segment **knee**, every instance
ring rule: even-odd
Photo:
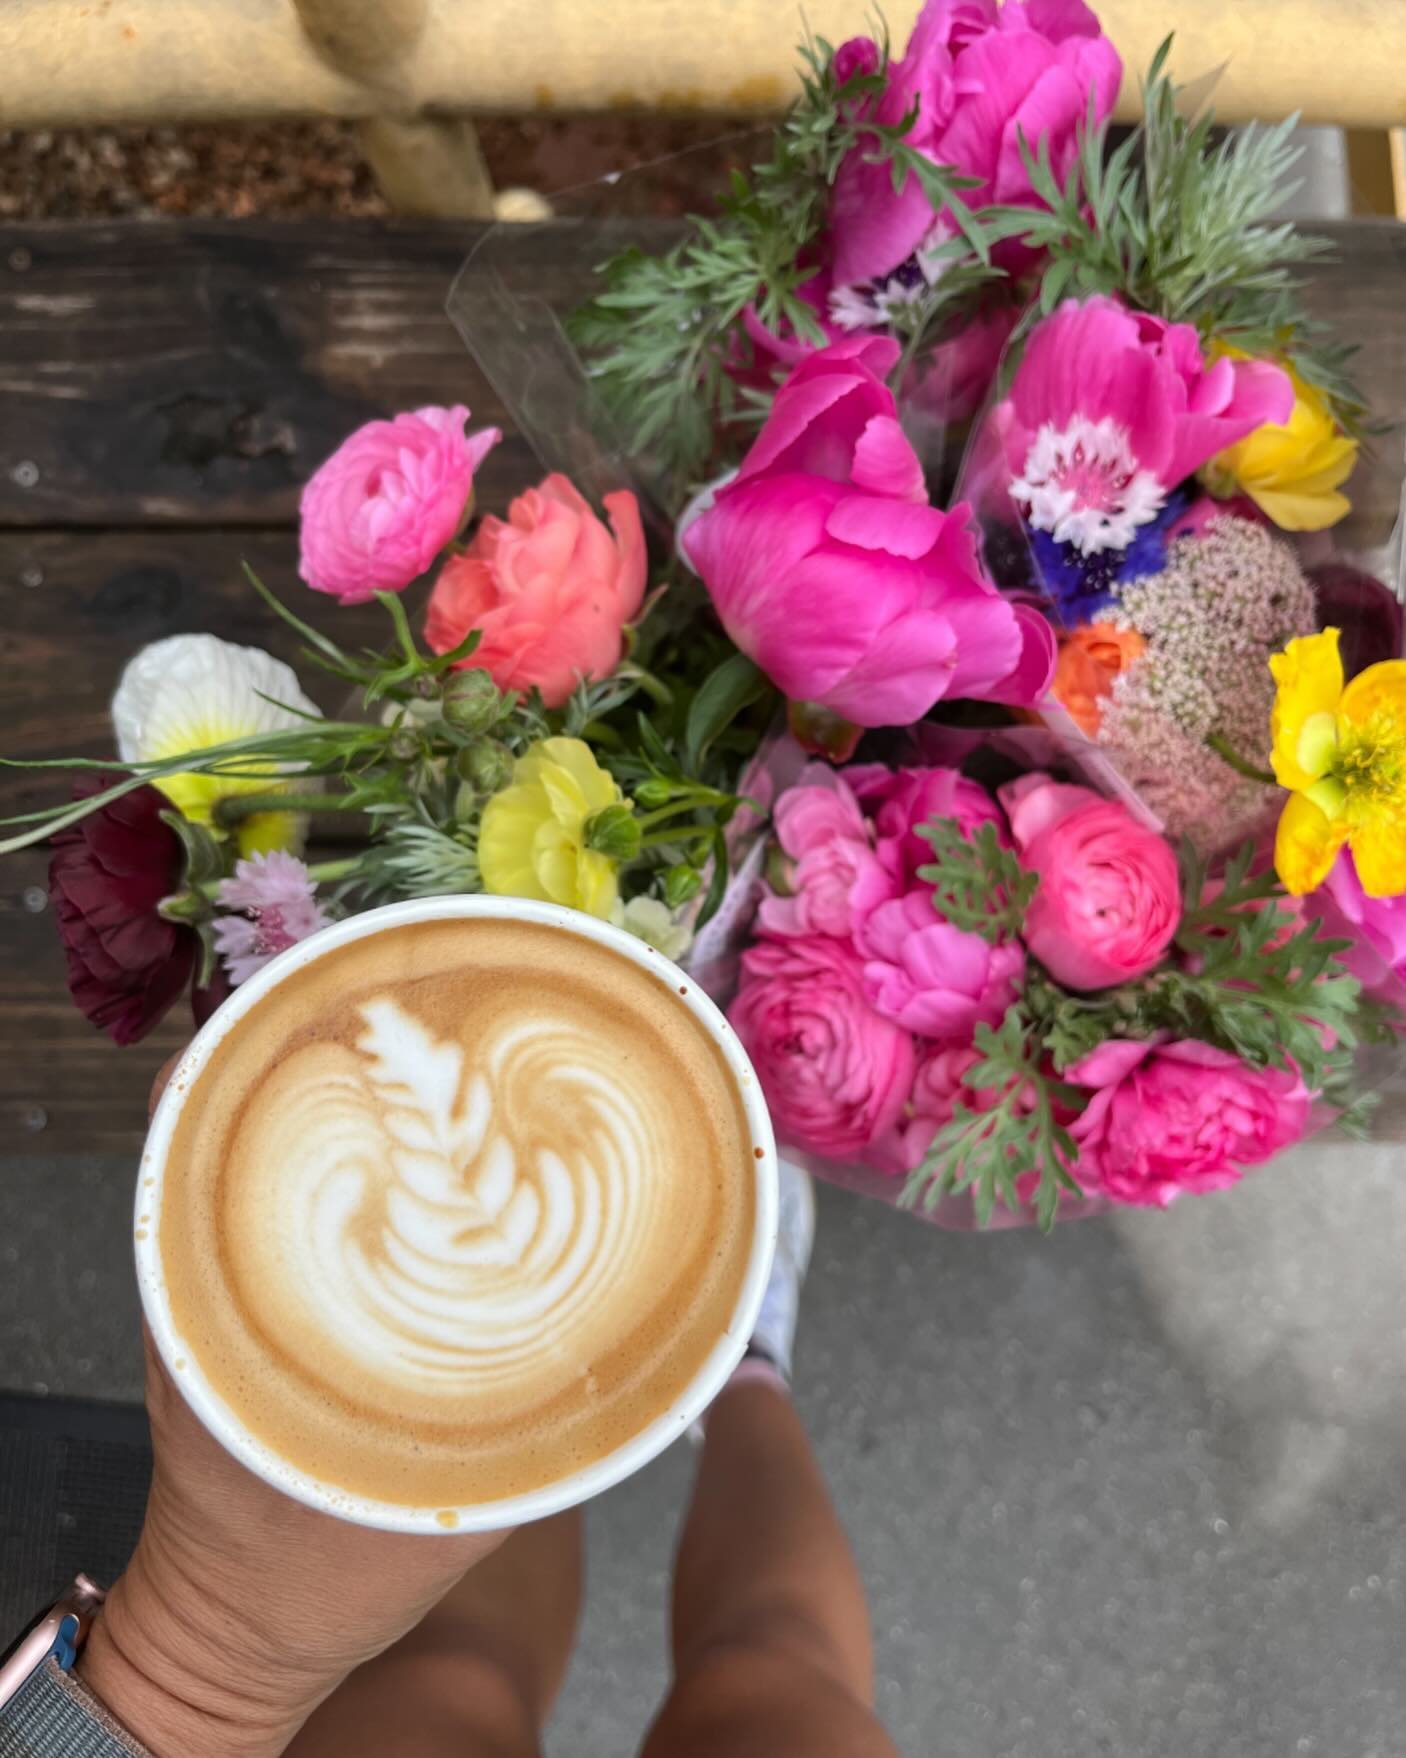
[[[697,1758],[724,1752],[731,1758],[771,1758],[793,1750],[812,1758],[843,1754],[845,1758],[867,1758],[870,1753],[892,1754],[873,1719],[867,1696],[857,1694],[817,1653],[814,1634],[799,1624],[793,1631],[779,1631],[771,1624],[765,1645],[739,1637],[706,1645],[682,1664],[671,1692],[640,1758]]]

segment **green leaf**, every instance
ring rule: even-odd
[[[994,944],[1018,935],[1023,929],[1025,912],[1039,884],[1038,875],[1025,871],[1014,851],[1002,845],[994,824],[984,823],[968,836],[955,818],[940,818],[918,828],[917,834],[932,846],[936,861],[919,869],[918,876],[934,887],[934,908],[953,925],[978,934]]]
[[[684,763],[690,772],[696,775],[710,745],[740,712],[765,696],[771,687],[766,677],[751,659],[739,652],[733,654],[714,669],[703,682],[689,707],[684,737]]]

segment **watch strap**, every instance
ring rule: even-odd
[[[0,1710],[0,1758],[150,1758],[149,1752],[129,1735],[75,1675],[63,1671],[52,1656],[36,1669],[13,1699]]]

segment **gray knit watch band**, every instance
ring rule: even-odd
[[[0,1758],[149,1758],[148,1752],[128,1735],[78,1679],[64,1672],[51,1657],[39,1668],[7,1705],[0,1709]]]

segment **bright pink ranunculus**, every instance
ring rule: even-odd
[[[1007,602],[983,574],[965,506],[946,514],[927,504],[920,466],[899,425],[893,397],[882,379],[899,357],[897,344],[884,337],[854,337],[817,352],[797,367],[777,394],[770,414],[736,476],[680,533],[683,550],[704,581],[729,635],[791,700],[812,701],[861,726],[910,725],[948,695],[1030,705],[1044,694],[1053,671],[1054,641],[1048,622],[1036,612]]]
[[[918,108],[908,141],[929,159],[980,180],[962,199],[975,206],[991,203],[1043,206],[1033,190],[1019,145],[1022,133],[1034,152],[1046,145],[1056,177],[1062,181],[1077,150],[1078,133],[1092,107],[1097,119],[1111,112],[1121,77],[1121,61],[1092,12],[1078,0],[927,0],[901,60],[891,65],[885,92],[871,111],[874,122],[893,127]],[[836,180],[830,215],[834,281],[841,286],[879,281],[917,255],[936,227],[950,226],[945,215],[936,217],[917,177],[910,173],[896,193],[889,162],[870,162],[873,148],[862,142],[842,165]]]
[[[1142,975],[1162,960],[1180,919],[1180,883],[1175,855],[1164,838],[1137,821],[1126,807],[1081,787],[1059,784],[1037,772],[999,790],[1022,864],[1041,881],[1026,914],[1024,936],[1027,946],[1058,981],[1079,991],[1109,987]]]
[[[957,928],[937,914],[929,888],[878,904],[856,920],[855,944],[863,959],[864,992],[875,1010],[922,1037],[969,1041],[977,1024],[997,1025],[1015,999],[1024,966],[1024,951],[1015,941],[993,945],[980,935]]]
[[[1217,452],[1266,422],[1287,423],[1295,400],[1289,375],[1271,362],[1221,359],[1206,363],[1195,327],[1131,311],[1111,296],[1067,301],[1034,328],[999,416],[1012,498],[1032,527],[1087,554],[1125,547],[1162,509],[1168,493]]]
[[[958,1100],[969,1110],[988,1110],[998,1097],[992,1089],[973,1089],[964,1082],[965,1073],[982,1058],[971,1046],[943,1045],[930,1048],[919,1060],[907,1104],[895,1128],[874,1144],[865,1160],[876,1169],[893,1174],[910,1172],[922,1162],[938,1130],[952,1120]]]
[[[900,892],[915,884],[918,869],[933,862],[933,846],[916,833],[922,826],[942,818],[955,819],[964,835],[969,836],[984,822],[995,824],[1004,841],[1005,820],[1000,808],[985,789],[949,766],[915,767],[891,770],[881,765],[855,765],[844,771],[844,778],[873,820],[879,863],[892,874]]]
[[[871,1010],[864,996],[862,967],[852,949],[835,939],[819,938],[762,940],[743,954],[743,980],[728,1015],[756,1069],[778,1136],[785,1144],[837,1158],[855,1157],[893,1127],[907,1097],[915,1065],[912,1035]]]
[[[1406,894],[1378,898],[1368,896],[1362,886],[1350,850],[1342,850],[1322,887],[1305,901],[1304,912],[1308,917],[1320,916],[1324,937],[1350,940],[1352,949],[1341,955],[1344,964],[1368,991],[1399,1003],[1406,999]]]
[[[608,530],[566,476],[555,473],[511,502],[506,521],[490,515],[483,519],[466,554],[450,557],[435,583],[426,617],[426,639],[435,652],[448,652],[476,628],[482,641],[463,665],[487,670],[501,689],[525,692],[536,685],[549,708],[561,707],[581,679],[600,679],[612,672],[621,659],[623,626],[640,608],[646,583],[647,557],[637,500],[628,490],[605,495],[604,504],[612,529]]]
[[[1211,1191],[1236,1183],[1245,1167],[1263,1162],[1301,1137],[1307,1126],[1312,1097],[1295,1070],[1252,1068],[1229,1053],[1199,1041],[1162,1043],[1109,1040],[1069,1069],[1065,1078],[1094,1092],[1088,1106],[1069,1129],[1080,1149],[1075,1173],[1084,1188],[1123,1203],[1165,1207],[1180,1194]]]
[[[758,920],[762,932],[784,936],[825,935],[849,940],[854,927],[852,898],[863,881],[862,894],[877,901],[876,888],[886,897],[895,889],[880,870],[873,847],[871,831],[849,786],[827,768],[817,777],[815,770],[806,773],[778,799],[773,813],[777,842],[790,863],[787,895],[769,894],[760,905]]]
[[[425,571],[461,526],[468,510],[476,468],[502,434],[494,427],[466,435],[467,407],[456,405],[449,408],[431,407],[364,424],[319,467],[304,488],[300,505],[300,575],[309,586],[346,604],[366,601],[377,591],[399,592]]]

